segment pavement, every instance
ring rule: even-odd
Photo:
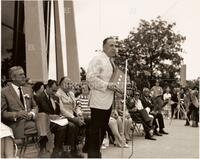
[[[199,158],[199,128],[197,128],[189,126],[184,126],[185,122],[186,121],[182,120],[173,119],[171,123],[170,120],[165,120],[165,130],[169,133],[168,135],[158,136],[153,136],[157,139],[156,141],[144,139],[144,136],[133,136],[133,144],[130,140],[129,144],[129,148],[124,148],[124,149],[112,146],[111,144],[109,148],[102,150],[103,158]]]
[[[184,126],[185,122],[184,120],[181,120],[173,119],[170,125],[170,120],[165,119],[165,131],[169,132],[169,134],[167,135],[159,136],[155,136],[156,140],[156,141],[144,139],[144,136],[139,136],[135,134],[133,136],[133,140],[129,142],[129,148],[123,148],[116,147],[111,144],[105,149],[101,150],[102,152],[102,157],[105,158],[199,158],[199,127],[197,128],[189,126]],[[33,146],[29,146],[26,151],[24,158],[37,158],[38,152],[38,150]],[[50,154],[45,157],[48,158],[50,157]],[[84,154],[86,159],[88,154]]]

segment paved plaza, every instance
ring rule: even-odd
[[[178,120],[174,119],[170,125],[170,120],[165,120],[165,130],[170,133],[169,134],[169,135],[158,136],[154,137],[158,140],[154,141],[150,140],[146,140],[145,141],[144,136],[140,136],[134,135],[133,138],[133,149],[132,148],[132,143],[130,140],[129,144],[129,148],[124,148],[124,149],[116,147],[114,147],[111,143],[110,145],[107,149],[103,150],[102,149],[102,154],[103,158],[156,158],[199,158],[199,128],[189,127],[184,126],[185,121],[183,120]],[[37,150],[33,147],[35,146],[30,146],[27,150],[24,157],[30,157],[32,158],[37,157]],[[133,150],[133,155],[130,157],[132,150]],[[86,153],[85,155],[85,159],[87,157]]]
[[[199,158],[199,129],[197,128],[184,126],[185,121],[183,120],[176,120],[174,119],[170,125],[170,120],[165,120],[165,130],[170,133],[169,134],[169,135],[158,136],[154,137],[158,140],[155,141],[149,140],[144,139],[144,137],[134,136],[133,141],[133,154],[130,158]],[[124,159],[125,158],[129,158],[131,154],[132,150],[132,143],[130,142],[129,144],[130,148],[124,148],[123,150],[112,146],[105,150],[103,150],[103,157],[106,158],[122,158],[122,154]]]

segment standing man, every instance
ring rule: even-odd
[[[117,51],[116,44],[115,40],[113,38],[109,37],[110,38],[106,38],[103,42],[103,52],[102,52],[98,55],[92,59],[89,65],[87,73],[87,79],[89,83],[89,87],[91,88],[90,94],[90,98],[91,118],[91,127],[89,143],[88,158],[101,158],[100,148],[105,134],[106,129],[108,126],[109,119],[111,114],[112,107],[116,85],[110,82],[110,80],[114,70],[114,63],[112,58],[116,55]]]
[[[151,90],[151,96],[153,101],[154,107],[154,111],[159,111],[157,112],[161,113],[161,111],[164,105],[163,98],[163,90],[161,86],[159,84],[159,80],[156,80],[155,84],[156,85],[152,87]]]

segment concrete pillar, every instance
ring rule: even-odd
[[[62,32],[61,34],[60,21],[62,20],[60,16],[59,15],[59,8],[58,1],[54,1],[54,9],[55,25],[55,31],[56,39],[55,37],[56,53],[56,62],[57,68],[56,75],[57,73],[57,78],[58,82],[64,75],[63,62],[62,50],[63,52],[62,48],[62,44],[63,45],[61,40]]]
[[[76,37],[75,23],[74,14],[73,1],[67,0],[69,1],[64,1],[65,20],[66,40],[67,56],[67,59],[68,77],[74,81],[75,82],[80,82],[80,71],[79,66],[78,53]]]
[[[47,65],[47,56],[45,42],[45,36],[44,21],[43,2],[41,1],[24,1],[25,15],[25,29],[26,49],[26,71],[27,77],[31,78],[31,80],[36,81],[42,81],[46,82],[48,80]]]

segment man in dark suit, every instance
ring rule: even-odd
[[[154,106],[150,96],[150,90],[148,88],[144,88],[143,90],[143,94],[141,98],[141,101],[144,108],[149,108],[150,112],[150,115],[151,113],[154,117],[153,121],[154,131],[154,135],[161,136],[163,135],[161,134],[168,134],[168,133],[164,131],[164,126],[165,128],[164,123],[163,116],[160,111],[157,111]],[[156,120],[158,120],[159,126],[159,132],[157,131],[158,125]]]
[[[59,99],[55,94],[58,88],[57,85],[56,81],[52,80],[49,80],[47,84],[46,89],[38,96],[35,99],[37,103],[39,108],[39,112],[47,113],[51,121],[52,120],[60,119],[60,110]],[[61,157],[62,155],[64,142],[65,140],[67,129],[67,127],[56,124],[52,122],[50,122],[50,129],[53,134],[54,132],[55,137],[54,142],[54,148],[51,157],[55,158],[56,157]],[[45,138],[41,139],[44,140],[47,142]]]
[[[75,157],[73,158],[82,157],[77,154],[77,152],[75,142],[74,142],[78,132],[77,128],[72,124],[69,121],[68,124],[65,126],[61,126],[57,124],[56,124],[51,121],[50,124],[50,129],[52,133],[54,133],[55,136],[54,143],[55,146],[52,155],[52,157]],[[54,120],[56,119],[63,118],[63,115],[61,118],[61,112],[60,110],[62,106],[62,104],[57,96],[55,96],[55,92],[56,93],[58,88],[57,83],[55,80],[48,80],[48,82],[46,88],[40,95],[36,97],[36,101],[39,107],[39,112],[43,112],[49,115],[50,120]],[[65,145],[70,146],[71,152],[70,154],[62,153],[63,151],[63,146],[65,147],[67,146]]]
[[[40,125],[45,124],[43,120],[43,114],[38,114],[38,108],[34,100],[33,99],[32,90],[28,87],[24,87],[26,80],[25,74],[23,68],[20,66],[14,66],[9,69],[9,77],[11,81],[7,86],[2,89],[1,94],[1,117],[3,122],[7,125],[12,128],[13,132],[14,135],[16,139],[20,139],[25,138],[26,135],[31,134],[38,133],[39,136],[43,136],[47,133],[42,130],[44,129],[39,129]],[[40,116],[41,121],[35,122],[38,120],[38,116]]]

